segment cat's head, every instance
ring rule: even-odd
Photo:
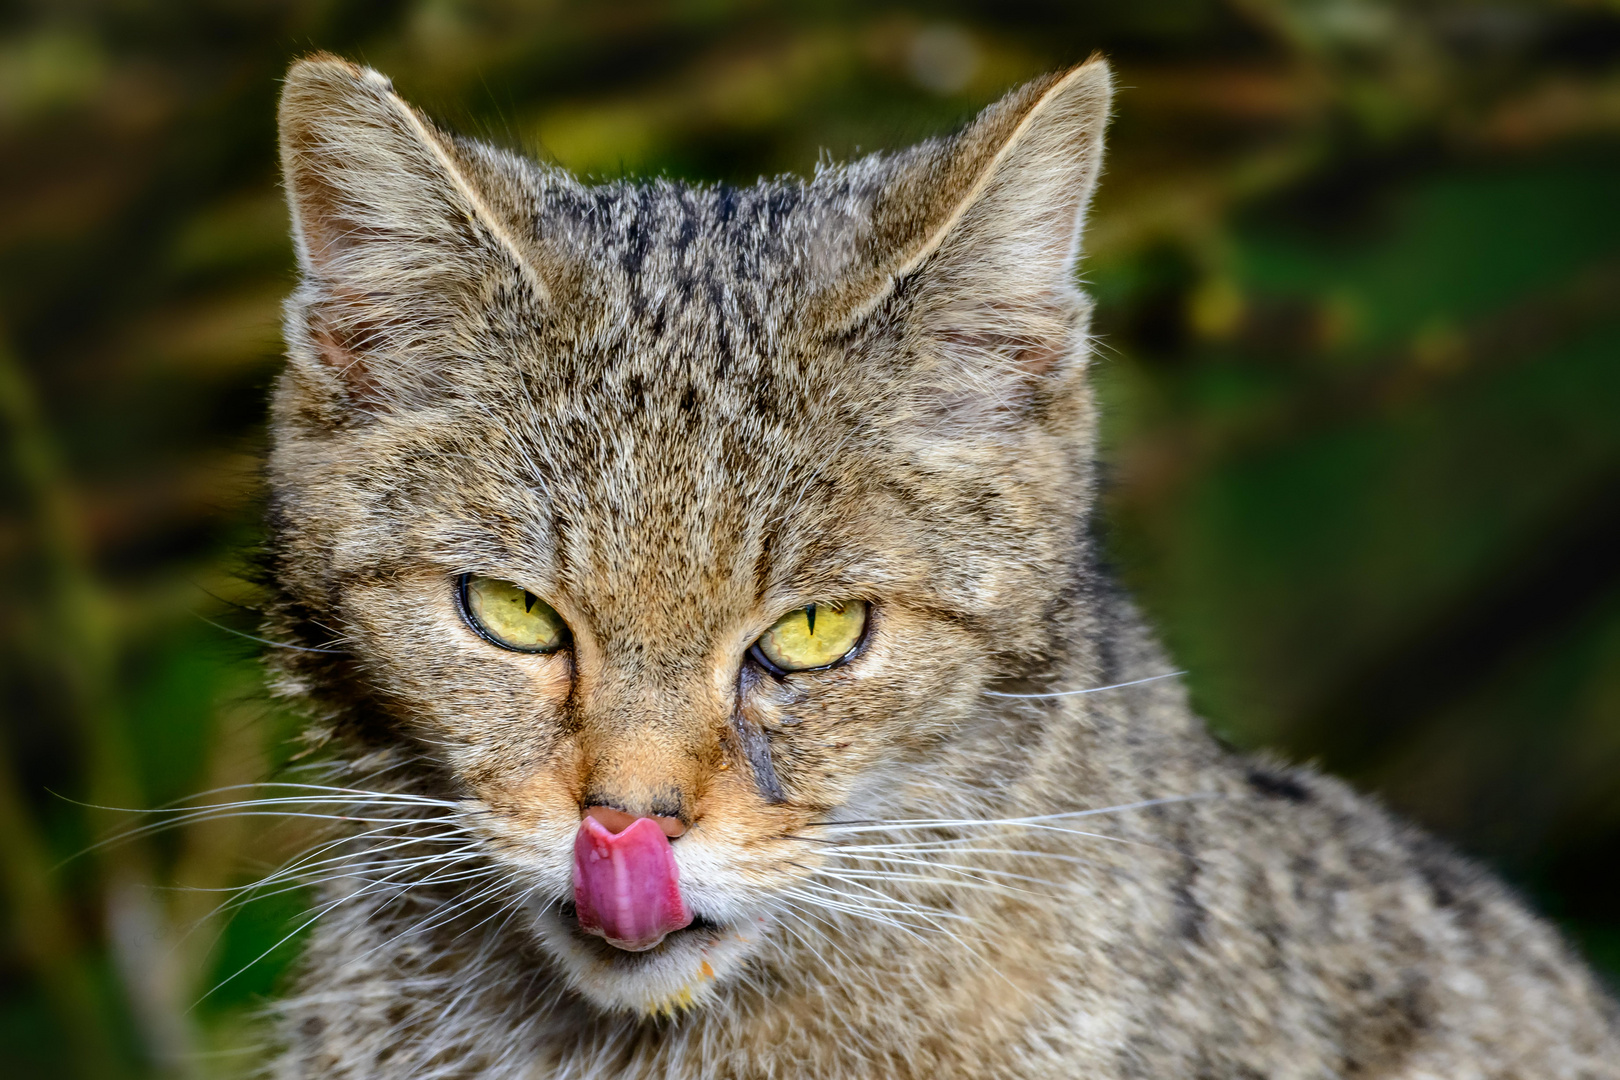
[[[702,997],[739,971],[817,863],[816,823],[928,807],[952,776],[951,745],[994,678],[1047,671],[1062,653],[1089,496],[1093,414],[1085,382],[1088,307],[1074,280],[1082,219],[1098,174],[1111,83],[1101,61],[1023,86],[950,139],[744,189],[620,183],[586,186],[563,172],[439,132],[373,71],[319,56],[292,68],[281,104],[282,154],[303,280],[285,312],[290,363],[276,394],[272,465],[283,608],[338,640],[350,659],[326,672],[293,653],[287,679],[363,718],[365,731],[410,747],[475,815],[487,852],[516,874],[535,939],[586,997],[604,1007],[651,1011]],[[664,820],[692,923],[644,952],[628,952],[580,931],[572,908],[574,841],[591,806]]]

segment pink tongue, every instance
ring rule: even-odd
[[[683,902],[678,883],[678,871],[669,840],[657,822],[643,816],[615,835],[593,817],[583,819],[574,847],[574,894],[580,929],[603,937],[610,944],[625,951],[643,951],[654,947],[669,933],[687,926],[694,918]]]

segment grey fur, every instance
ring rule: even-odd
[[[286,1017],[277,1077],[1147,1077],[1620,1078],[1615,1007],[1558,935],[1484,874],[1328,777],[1220,750],[1185,703],[1164,658],[1096,568],[1089,540],[1094,418],[1085,376],[1087,303],[1072,283],[1081,221],[1099,170],[1110,78],[1100,61],[1027,85],[952,139],[741,190],[665,183],[585,186],[559,171],[439,133],[368,70],[320,56],[294,66],[282,102],[282,150],[304,281],[287,305],[288,369],[276,394],[273,476],[278,593],[269,627],[280,641],[333,652],[277,652],[276,685],[313,715],[312,735],[380,832],[339,834],[319,922]],[[575,932],[565,914],[573,833],[590,801],[686,822],[675,847],[689,901],[708,921],[646,954],[624,954]],[[776,680],[746,664],[747,645],[786,610],[853,597],[872,602],[869,641],[846,667]],[[569,620],[575,647],[551,656],[499,651],[460,620],[452,582],[465,571],[519,581]]]

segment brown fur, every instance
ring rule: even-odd
[[[1111,82],[1099,61],[1018,89],[954,138],[740,190],[658,183],[585,186],[562,172],[438,132],[371,71],[321,56],[294,66],[281,103],[282,152],[304,280],[286,308],[289,366],[276,395],[273,473],[278,590],[270,629],[292,646],[275,655],[280,691],[308,703],[343,784],[393,833],[342,839],[276,1068],[281,1077],[1620,1077],[1614,1008],[1556,934],[1480,873],[1329,778],[1228,754],[1211,742],[1172,679],[1066,695],[1164,674],[1167,663],[1096,568],[1088,537],[1095,417],[1085,378],[1088,304],[1072,283],[1083,215],[1098,174]],[[574,931],[567,914],[572,836],[588,803],[682,819],[675,848],[688,901],[705,921],[646,954],[623,954]],[[744,659],[750,642],[795,606],[849,598],[871,602],[869,639],[847,666],[777,679]],[[456,609],[453,581],[464,571],[513,580],[548,600],[573,628],[573,648],[549,656],[502,651],[471,632]]]

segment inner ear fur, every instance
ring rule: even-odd
[[[374,407],[419,391],[434,375],[423,367],[447,350],[459,315],[472,313],[492,276],[498,275],[536,306],[547,302],[547,291],[528,255],[490,199],[480,165],[395,93],[390,82],[378,73],[323,53],[296,63],[287,74],[279,109],[281,159],[303,284],[289,306],[288,335],[294,362],[311,363],[336,379],[354,402]]]
[[[1108,64],[1095,58],[1082,66],[1028,83],[986,110],[959,135],[902,161],[874,207],[867,272],[847,300],[850,322],[896,308],[920,358],[933,410],[965,420],[1018,413],[1018,406],[1041,392],[1041,382],[1083,357],[1087,303],[1075,283],[1084,217],[1098,179],[1112,90]]]

